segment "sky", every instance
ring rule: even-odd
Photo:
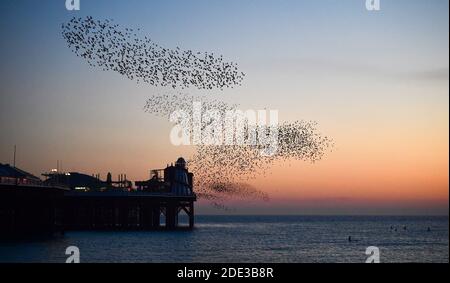
[[[267,176],[260,176],[249,183],[270,195],[270,201],[232,201],[233,212],[218,211],[203,201],[199,203],[198,213],[277,214],[448,214],[449,176],[449,29],[448,0],[381,0],[381,11],[367,11],[364,0],[201,0],[127,1],[111,0],[81,1],[81,11],[65,10],[65,0],[36,1],[5,0],[0,2],[0,163],[12,163],[14,145],[18,145],[17,166],[37,175],[56,167],[56,160],[63,160],[63,169],[91,174],[124,173],[132,180],[147,179],[151,168],[161,168],[181,156],[190,157],[193,148],[172,146],[169,139],[171,124],[142,111],[146,99],[161,90],[150,85],[138,84],[113,72],[105,72],[90,66],[71,52],[61,34],[61,24],[75,17],[92,16],[97,19],[112,19],[121,26],[138,28],[163,47],[213,52],[239,64],[247,76],[242,87],[209,94],[232,103],[239,103],[243,109],[278,109],[280,121],[317,120],[320,132],[333,138],[336,146],[318,162],[292,161],[274,164]]]

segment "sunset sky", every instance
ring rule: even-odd
[[[381,12],[366,11],[364,0],[201,0],[127,1],[109,0],[81,1],[81,11],[66,11],[65,0],[39,1],[0,1],[0,163],[12,163],[14,144],[18,149],[17,166],[38,175],[55,167],[57,160],[62,160],[64,170],[100,174],[104,179],[107,172],[124,173],[132,180],[148,179],[149,169],[160,168],[182,156],[189,158],[193,148],[172,146],[169,139],[170,122],[142,111],[147,98],[164,90],[145,84],[138,84],[115,73],[91,67],[71,52],[61,34],[61,24],[74,17],[92,16],[98,19],[111,19],[125,27],[139,28],[156,42],[165,47],[213,52],[237,63],[246,76],[242,87],[223,91],[201,92],[231,103],[239,103],[242,109],[278,109],[281,121],[317,120],[320,132],[333,138],[335,145],[318,163],[295,161],[274,164],[268,175],[259,177],[249,183],[270,195],[271,201],[232,201],[233,213],[279,214],[448,214],[449,180],[449,6],[448,0],[381,0]],[[200,202],[199,213],[227,213],[210,207],[207,203]]]

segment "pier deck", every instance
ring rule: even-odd
[[[78,192],[59,187],[39,186],[9,185],[2,184],[0,188],[0,234],[14,236],[19,235],[26,236],[32,234],[49,234],[71,230],[125,230],[192,229],[194,225],[194,203],[196,199],[195,194],[183,196],[168,193],[132,192],[113,191],[109,192]],[[179,225],[179,215],[182,211],[186,213],[188,221],[184,226]]]

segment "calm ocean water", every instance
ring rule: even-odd
[[[0,242],[0,262],[66,262],[65,249],[69,246],[77,246],[80,250],[81,262],[350,262],[363,263],[366,258],[365,251],[368,246],[375,246],[379,248],[381,262],[449,262],[449,217],[395,217],[343,216],[197,216],[195,231],[119,232],[68,232],[65,236],[49,240],[42,240],[15,242]],[[348,242],[349,235],[356,241]]]

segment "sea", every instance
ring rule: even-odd
[[[235,262],[242,263],[363,263],[373,254],[374,248],[381,263],[420,262],[449,263],[449,216],[215,216],[197,215],[195,229],[191,231],[91,231],[67,232],[62,236],[44,239],[32,239],[17,241],[0,241],[0,262],[17,263],[41,262],[64,263],[70,255],[65,254],[68,247],[78,248],[80,263],[178,263],[182,262],[223,263]]]

